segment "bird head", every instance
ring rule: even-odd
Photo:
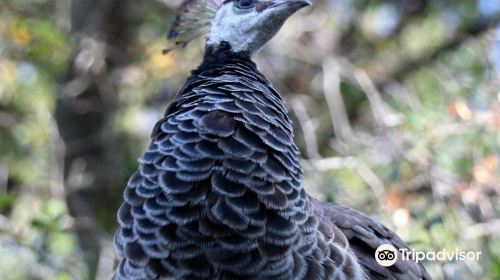
[[[294,13],[300,9],[311,4],[311,0],[186,0],[179,10],[177,17],[169,34],[169,41],[174,42],[174,46],[184,46],[191,40],[208,30],[206,37],[206,42],[207,46],[218,46],[224,42],[229,44],[233,52],[247,52],[251,54],[255,53],[271,39],[276,34],[287,19]]]
[[[233,51],[238,52],[244,51],[252,53],[257,51],[276,34],[285,21],[295,12],[301,8],[311,4],[308,0],[230,0],[225,2],[217,12],[210,28],[207,38],[207,45],[217,45],[224,41],[230,44]]]

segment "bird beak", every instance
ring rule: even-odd
[[[311,0],[285,0],[284,3],[285,4],[291,6],[296,6],[301,8],[304,7],[308,6],[312,4]]]
[[[312,1],[310,0],[290,0],[286,2],[291,2],[290,6],[291,5],[296,5],[300,7],[301,8],[312,5]]]
[[[276,8],[282,10],[286,10],[292,13],[304,7],[312,5],[312,4],[311,0],[275,0],[270,2],[273,4],[268,8]]]

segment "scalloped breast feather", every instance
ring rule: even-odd
[[[224,0],[185,0],[178,10],[175,20],[167,36],[168,42],[167,48],[163,50],[164,55],[177,47],[183,48],[192,40],[200,36],[206,32],[210,26],[211,22],[217,11],[224,2]]]

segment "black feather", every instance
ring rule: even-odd
[[[379,244],[388,243],[400,248],[407,248],[406,244],[385,227],[360,213],[346,207],[333,204],[323,204],[308,197],[301,184],[302,170],[299,163],[299,152],[293,141],[292,125],[280,96],[250,60],[248,53],[234,53],[226,42],[219,46],[207,48],[202,65],[194,71],[153,131],[152,142],[139,160],[139,170],[132,175],[124,191],[124,202],[118,211],[117,217],[119,226],[114,239],[117,254],[123,258],[115,273],[114,279],[270,279],[274,280],[379,279],[430,279],[421,265],[408,261],[399,261],[390,268],[378,267],[373,258],[374,251]]]

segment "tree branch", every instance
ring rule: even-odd
[[[482,18],[475,21],[475,23],[464,29],[464,31],[456,35],[445,42],[440,46],[431,51],[424,54],[420,57],[413,59],[406,60],[383,78],[375,82],[377,88],[382,88],[384,87],[393,81],[401,81],[414,71],[420,69],[420,68],[433,63],[442,55],[447,52],[455,50],[472,38],[479,36],[500,24],[500,15],[486,19]]]

